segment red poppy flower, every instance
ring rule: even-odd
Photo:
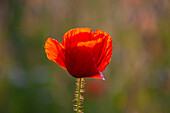
[[[76,29],[72,29],[65,33],[62,44],[57,41],[57,40],[50,38],[49,37],[45,43],[45,50],[48,59],[55,62],[59,65],[65,69],[73,76],[77,78],[89,77],[92,78],[104,79],[103,75],[101,73],[109,63],[110,62],[113,48],[112,43],[112,39],[109,34],[103,31],[99,30],[96,30],[93,34],[92,29],[86,28],[74,28]]]

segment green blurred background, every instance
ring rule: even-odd
[[[88,27],[94,30],[99,29],[109,33],[112,37],[114,42],[114,53],[111,62],[103,73],[105,77],[106,81],[90,79],[86,79],[86,86],[84,112],[87,113],[170,113],[170,0],[0,0],[0,113],[73,113],[73,104],[75,85],[76,79],[69,75],[67,71],[63,69],[53,62],[48,60],[44,51],[44,43],[48,37],[52,37],[62,42],[62,37],[66,31],[72,28],[81,27]]]

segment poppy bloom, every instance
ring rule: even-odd
[[[103,75],[100,73],[105,70],[105,67],[109,64],[111,60],[112,50],[113,50],[112,39],[109,34],[103,31],[99,30],[96,30],[93,34],[92,29],[86,28],[76,28],[70,30],[64,34],[62,43],[60,43],[56,40],[49,37],[45,43],[45,51],[49,60],[53,61],[59,65],[63,68],[67,70],[70,74],[71,75],[77,78],[89,77],[91,78],[104,79]]]

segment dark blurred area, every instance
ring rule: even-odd
[[[62,43],[62,37],[66,31],[72,28],[81,27],[88,27],[94,30],[99,29],[109,33],[112,37],[114,42],[114,53],[111,62],[103,73],[105,77],[106,81],[90,79],[86,79],[86,86],[84,112],[87,113],[170,113],[170,0],[0,0],[0,113],[73,113],[73,104],[75,85],[76,79],[69,75],[67,71],[63,69],[53,62],[48,60],[44,51],[44,43],[48,37],[53,37]]]

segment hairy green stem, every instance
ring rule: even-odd
[[[77,103],[77,113],[79,113],[79,107],[80,101],[80,97],[81,93],[80,95],[81,91],[81,78],[76,78],[79,79],[79,86],[78,90]]]

